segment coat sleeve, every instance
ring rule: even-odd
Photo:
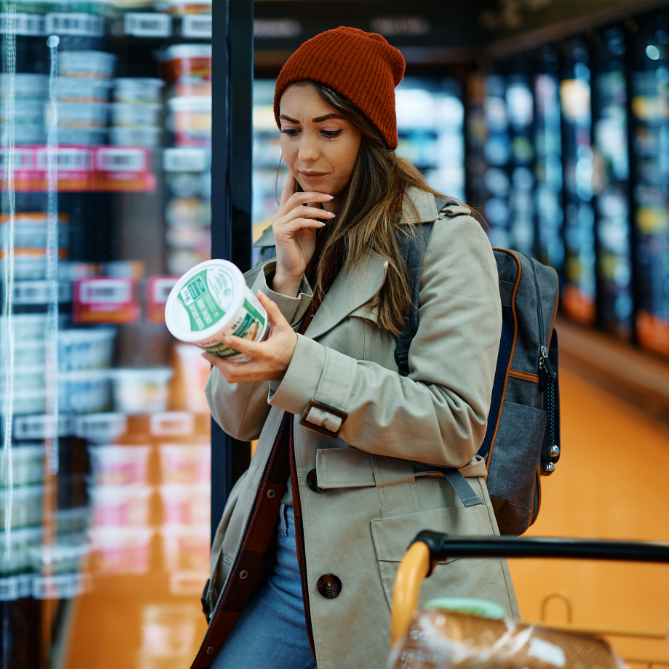
[[[425,254],[420,288],[419,327],[409,351],[409,377],[404,377],[373,362],[356,360],[299,334],[294,356],[282,382],[270,391],[270,404],[301,416],[311,398],[349,414],[344,420],[321,408],[311,407],[306,422],[334,432],[341,428],[340,436],[351,446],[376,454],[414,460],[437,466],[462,467],[476,454],[485,436],[502,324],[502,316],[495,259],[489,242],[479,223],[468,215],[450,218],[440,217],[435,223]]]
[[[258,438],[270,408],[268,401],[269,382],[263,381],[228,384],[216,368],[212,368],[209,378],[205,387],[205,392],[212,415],[225,432],[235,438],[246,441]],[[268,278],[274,275],[276,261],[271,260],[253,269],[245,275],[247,283],[254,293],[261,291],[270,297],[278,306],[284,316],[294,328],[297,328],[309,306],[313,295],[306,278],[304,278],[298,296],[291,297],[276,293],[268,287]]]

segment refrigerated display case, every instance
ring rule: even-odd
[[[596,318],[596,274],[595,215],[593,199],[593,169],[591,90],[591,67],[588,43],[581,37],[563,42],[560,84],[560,97],[562,113],[564,241],[565,246],[564,279],[561,302],[563,311],[569,318],[586,325],[594,325]]]
[[[633,148],[632,163],[632,199],[635,246],[633,253],[636,275],[635,288],[636,306],[635,323],[637,340],[641,346],[666,356],[669,352],[669,15],[664,11],[639,20],[629,60],[631,67],[631,144]]]
[[[623,338],[631,338],[633,311],[630,219],[629,164],[627,104],[626,38],[623,27],[613,27],[601,31],[593,47],[594,77],[592,92],[593,112],[593,187],[595,199],[597,253],[597,300],[598,322],[603,328]]]
[[[164,304],[177,276],[211,255],[211,148],[212,88],[211,1],[1,3],[2,71],[0,75],[0,131],[2,166],[0,281],[2,288],[0,410],[2,429],[0,586],[3,632],[0,642],[6,666],[80,668],[186,666],[194,653],[197,633],[205,626],[197,603],[209,570],[210,422],[203,387],[209,368],[194,348],[175,341],[164,326]]]
[[[534,175],[536,184],[534,194],[536,225],[536,257],[542,262],[553,267],[557,272],[559,277],[563,277],[564,249],[563,235],[562,168],[562,144],[559,77],[559,63],[557,49],[551,45],[545,45],[536,54],[534,62],[535,132],[534,136],[535,154]]]

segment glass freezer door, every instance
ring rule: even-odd
[[[639,23],[633,43],[631,82],[631,128],[633,152],[632,162],[634,229],[635,243],[634,254],[636,269],[636,312],[635,321],[637,341],[644,347],[669,357],[669,15],[666,11],[648,17]]]
[[[0,266],[2,309],[0,328],[1,501],[0,592],[3,633],[0,638],[4,667],[86,669],[188,667],[205,624],[198,599],[207,576],[210,538],[210,422],[203,386],[210,369],[194,347],[175,342],[163,324],[166,298],[179,275],[210,256],[210,168],[212,83],[211,0],[102,1],[56,2],[1,2],[2,70],[0,77],[0,123],[2,196]]]

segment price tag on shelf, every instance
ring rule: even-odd
[[[185,15],[182,19],[181,33],[183,37],[187,38],[204,39],[212,39],[212,15]]]
[[[53,12],[46,15],[46,34],[71,35],[93,37],[104,37],[105,25],[103,17],[86,13]]]
[[[77,280],[74,285],[73,320],[78,323],[127,323],[137,321],[140,316],[140,308],[137,302],[136,283],[130,278],[117,278],[95,277]]]
[[[147,321],[157,323],[165,323],[165,306],[170,292],[178,280],[178,277],[162,277],[158,276],[149,278],[147,284]]]
[[[160,437],[191,436],[194,432],[195,423],[194,418],[194,414],[186,412],[167,412],[163,413],[154,413],[150,415],[150,431],[151,435]]]
[[[13,438],[18,441],[27,440],[42,440],[54,437],[56,430],[54,416],[47,414],[38,414],[34,415],[26,415],[16,416],[13,421]],[[74,421],[72,416],[66,415],[59,415],[57,425],[57,436],[60,437],[72,435],[74,432]]]
[[[124,16],[124,34],[132,36],[149,38],[154,37],[159,38],[172,36],[172,18],[170,15],[161,13],[151,13],[129,12]]]
[[[30,36],[40,36],[46,34],[46,21],[45,16],[37,14],[17,13],[13,17],[8,13],[0,13],[0,34],[12,34]]]
[[[12,168],[14,177],[14,187],[16,191],[25,191],[29,190],[32,176],[35,169],[35,151],[30,147],[16,147],[11,154],[7,149],[0,149],[0,187],[6,190],[6,185],[4,176]]]
[[[52,295],[53,287],[51,282],[47,280],[40,280],[36,281],[14,281],[14,293],[13,300],[14,304],[23,306],[28,305],[48,305],[52,300]],[[67,303],[72,301],[72,286],[70,282],[60,281],[57,288],[58,300],[61,303]]]
[[[156,180],[150,169],[150,149],[143,147],[95,147],[94,152],[94,169],[92,180],[91,189],[96,191],[129,192],[151,192],[155,190]]]
[[[90,147],[60,146],[53,150],[57,169],[58,191],[85,191],[90,189],[90,183],[92,162]],[[47,191],[49,186],[49,162],[51,158],[50,149],[44,145],[43,147],[36,147],[35,168],[30,179],[29,190],[34,191]]]

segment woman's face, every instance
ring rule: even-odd
[[[285,163],[304,191],[323,192],[337,197],[349,183],[361,142],[361,133],[322,100],[315,87],[309,84],[290,85],[282,95],[280,102],[281,147]]]

